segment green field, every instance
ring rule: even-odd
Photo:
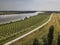
[[[45,38],[46,41],[47,37],[47,36],[49,32],[49,28],[52,24],[54,27],[53,40],[52,45],[58,45],[58,36],[60,33],[60,14],[54,14],[51,21],[46,25],[40,29],[33,33],[27,36],[22,39],[19,40],[14,43],[10,44],[13,45],[33,45],[33,42],[36,37],[39,41],[39,44],[42,45],[43,45],[43,39]]]
[[[26,33],[39,26],[45,22],[49,19],[50,15],[49,13],[42,13],[40,14],[39,14],[35,16],[29,18],[25,18],[25,19],[20,21],[8,23],[9,24],[4,24],[0,25],[0,45],[1,45],[7,42],[20,36]]]

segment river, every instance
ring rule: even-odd
[[[4,15],[0,15],[0,24],[3,24],[12,22],[20,20],[25,18],[26,17],[34,16],[38,14],[39,13],[43,13],[41,12],[36,12],[34,13],[30,13],[20,14],[16,14]]]

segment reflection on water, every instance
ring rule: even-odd
[[[0,15],[0,24],[4,23],[8,23],[12,21],[12,22],[15,21],[23,19],[26,17],[28,17],[36,15],[41,12],[37,12],[35,13],[31,13],[21,14],[17,14],[5,15]]]

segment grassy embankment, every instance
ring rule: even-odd
[[[16,41],[17,42],[10,44],[13,45],[33,45],[33,42],[36,37],[38,39],[40,44],[43,43],[43,38],[47,39],[46,38],[49,32],[49,28],[52,24],[54,26],[54,30],[53,39],[52,45],[58,45],[58,35],[60,32],[60,14],[54,14],[51,21],[45,26],[42,28],[31,34],[20,40]]]
[[[41,13],[43,14],[39,14],[35,16],[31,17],[28,19],[26,19],[19,21],[11,23],[0,25],[0,45],[1,45],[7,42],[20,36],[26,33],[39,26],[45,22],[49,19],[50,15],[49,13]]]

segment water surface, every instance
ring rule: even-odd
[[[0,24],[12,22],[23,19],[26,17],[28,17],[36,15],[41,12],[36,12],[34,13],[30,13],[20,14],[16,14],[4,15],[0,15]]]

